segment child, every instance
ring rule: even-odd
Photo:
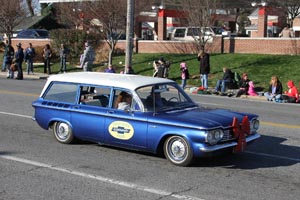
[[[185,62],[181,62],[183,63],[180,63],[181,77],[182,81],[182,85],[181,85],[184,90],[186,86],[187,79],[189,79],[189,74],[186,63]]]
[[[289,89],[289,90],[284,92],[284,95],[282,95],[282,100],[283,98],[284,102],[293,103],[298,103],[299,101],[299,94],[297,88],[292,80],[289,80],[287,83],[287,85]]]
[[[255,86],[253,82],[254,81],[249,81],[248,85],[249,84],[248,92],[247,92],[249,96],[257,96],[258,95],[255,90]]]

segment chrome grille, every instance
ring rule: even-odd
[[[226,129],[224,130],[224,134],[222,139],[221,142],[225,142],[231,140],[235,139],[234,138],[233,135],[233,131],[230,127],[230,129]]]

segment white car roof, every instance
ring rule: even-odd
[[[134,90],[139,87],[149,85],[163,83],[173,83],[174,81],[168,79],[137,75],[125,74],[110,73],[94,72],[75,72],[71,73],[67,73],[63,74],[51,75],[48,79],[44,89],[46,89],[51,81],[68,82],[75,83],[90,84],[106,86],[120,87],[125,88],[132,90]]]

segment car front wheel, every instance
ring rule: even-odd
[[[193,153],[189,144],[184,137],[178,136],[172,136],[168,138],[167,139],[164,144],[164,154],[167,159],[172,163],[179,166],[187,166],[192,163],[193,157]]]
[[[61,122],[55,122],[53,128],[53,133],[55,137],[60,143],[69,144],[73,142],[74,140],[74,136],[71,128],[67,123]]]

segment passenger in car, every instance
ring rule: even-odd
[[[131,108],[132,98],[132,96],[126,92],[122,91],[118,96],[118,97],[115,104],[115,108],[123,110],[127,110]]]

